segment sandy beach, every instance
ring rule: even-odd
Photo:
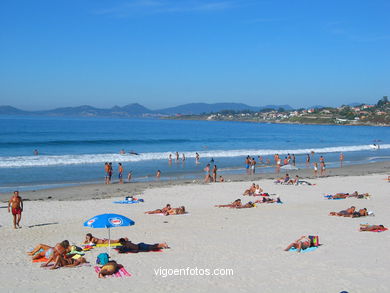
[[[1,194],[0,233],[3,244],[0,249],[3,258],[3,269],[0,278],[0,292],[11,292],[203,292],[207,290],[233,292],[339,292],[345,290],[349,292],[390,292],[388,273],[390,266],[389,246],[390,232],[358,232],[359,223],[380,224],[390,227],[390,200],[389,183],[386,179],[389,172],[390,162],[372,164],[327,170],[330,177],[313,178],[310,170],[300,170],[296,173],[316,185],[312,186],[293,186],[277,185],[273,183],[274,174],[228,177],[231,182],[206,184],[189,181],[142,183],[138,184],[89,185],[22,193],[25,206],[22,221],[22,229],[14,230],[12,226],[12,218],[5,207],[10,194]],[[93,267],[98,254],[107,248],[96,248],[86,253],[87,260],[91,262],[92,267],[63,268],[52,270],[40,268],[25,252],[39,243],[53,245],[65,239],[79,246],[88,232],[100,238],[107,237],[107,229],[89,229],[82,226],[83,222],[96,215],[109,212],[121,214],[135,221],[135,226],[111,229],[111,236],[115,239],[125,236],[136,243],[141,242],[150,243],[167,242],[171,248],[162,252],[153,252],[133,254],[120,254],[111,250],[112,259],[125,266],[131,277],[98,279]],[[254,198],[240,195],[253,182],[259,183],[266,192],[280,196],[284,204],[260,204],[255,208],[238,210],[213,207],[217,204],[227,204],[238,198],[246,202]],[[318,235],[322,245],[314,251],[305,253],[285,252],[284,248],[302,235]],[[329,212],[343,210],[352,205],[375,212],[375,217],[357,218],[344,218],[327,216]],[[145,211],[163,207],[169,202],[174,207],[184,205],[189,213],[185,215],[172,216],[146,215]],[[356,191],[373,195],[370,200],[353,198],[338,200],[325,200],[323,194]],[[208,275],[163,276],[155,273],[176,269],[191,272],[207,270],[231,274],[222,276]],[[146,202],[138,204],[122,205],[111,202],[130,194],[140,195]]]

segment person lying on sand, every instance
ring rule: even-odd
[[[360,224],[360,228],[359,231],[371,231],[382,230],[387,229],[383,226],[385,225],[372,225],[364,224]]]
[[[47,252],[51,249],[52,251],[53,249],[54,248],[50,246],[45,244],[38,244],[34,249],[29,252],[26,253],[31,256],[32,256],[32,260],[40,259],[41,258],[46,257]]]
[[[111,240],[104,238],[105,239],[100,239],[93,236],[92,235],[91,233],[87,233],[86,236],[85,241],[82,243],[87,244],[95,244],[93,245],[100,244],[106,244],[111,243],[111,244],[115,243],[119,243],[119,239],[117,240]]]
[[[70,250],[69,240],[65,240],[60,243],[56,244],[54,248],[50,248],[47,252],[47,258],[49,255],[48,261],[40,266],[42,267],[46,267],[52,262],[53,262],[58,265],[62,260],[64,258],[66,258],[66,254],[71,251]],[[51,269],[54,269],[58,266],[54,265]]]
[[[163,214],[166,216],[171,215],[175,215],[184,214],[186,213],[185,208],[186,207],[182,206],[178,208],[172,208]]]
[[[121,246],[117,249],[119,253],[134,252],[136,253],[139,252],[155,251],[169,248],[169,246],[164,242],[165,243],[147,244],[143,243],[143,242],[136,244],[123,238],[120,239]]]
[[[334,216],[335,216],[352,217],[353,213],[354,213],[356,208],[353,206],[351,206],[351,207],[345,210],[343,210],[339,212],[330,212],[329,215]]]
[[[247,208],[251,208],[255,207],[254,203],[250,201],[250,202],[247,203],[247,204],[239,206],[233,207],[231,208],[242,209]]]
[[[250,188],[244,191],[243,195],[246,196],[244,195],[248,195],[250,196],[254,194],[256,190],[256,185],[254,182],[250,187]]]
[[[73,257],[64,255],[66,256],[61,256],[57,258],[56,262],[55,262],[53,267],[50,268],[52,269],[56,269],[62,267],[75,267],[80,265],[84,263],[88,263],[86,259],[85,258],[80,256],[79,258],[75,259]]]
[[[308,186],[313,185],[310,182],[302,180],[299,179],[301,178],[297,175],[296,175],[294,180],[289,180],[292,181],[291,184],[296,185],[310,185]]]
[[[105,278],[105,276],[110,275],[117,273],[122,266],[115,261],[113,260],[111,260],[106,263],[106,264],[102,266],[100,271],[98,275],[98,278]]]
[[[366,208],[362,208],[364,209],[360,209],[358,212],[354,212],[352,215],[353,218],[358,217],[363,217],[368,216],[368,213]]]
[[[285,251],[289,251],[293,247],[297,249],[297,252],[299,252],[302,250],[307,248],[311,246],[311,241],[309,237],[307,236],[301,236],[300,238],[286,247]]]
[[[236,199],[236,200],[229,204],[221,205],[215,205],[215,207],[230,207],[234,208],[235,207],[240,206],[242,205],[241,200],[242,199]]]
[[[167,212],[171,209],[171,205],[169,204],[167,204],[166,207],[165,207],[161,209],[157,209],[152,211],[148,211],[144,213],[146,214],[159,214],[163,213],[163,214]]]
[[[260,199],[255,201],[254,203],[282,203],[282,202],[278,196],[276,199],[269,198],[267,197],[263,197]]]

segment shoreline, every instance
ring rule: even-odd
[[[71,201],[125,197],[131,195],[138,196],[149,189],[189,185],[206,185],[202,179],[180,179],[178,180],[168,180],[126,183],[122,184],[114,183],[107,185],[103,183],[95,184],[85,184],[81,183],[80,185],[27,191],[20,192],[24,201],[44,201],[53,200],[66,201],[71,200]],[[326,176],[316,178],[321,178],[351,176],[362,176],[372,174],[390,174],[390,161],[363,164],[349,165],[339,168],[330,168],[326,170]],[[233,182],[256,181],[268,179],[273,179],[283,176],[286,172],[292,177],[298,174],[301,178],[314,179],[312,167],[298,170],[281,170],[279,174],[273,173],[264,173],[251,175],[243,174],[231,174],[223,175],[226,182]],[[0,193],[0,202],[5,203],[10,199],[11,192],[6,193]],[[207,183],[211,185],[214,183]],[[243,173],[246,171],[243,169]]]
[[[246,122],[251,123],[272,124],[281,124],[302,125],[323,125],[334,126],[332,125],[339,126],[364,126],[385,127],[390,127],[390,124],[386,124],[364,123],[322,123],[324,122],[319,123],[315,123],[286,121],[271,121],[263,120],[265,121],[247,120],[209,120],[206,118],[200,119],[202,118],[190,118],[170,117],[163,117],[157,119],[168,120],[197,121],[218,122]]]

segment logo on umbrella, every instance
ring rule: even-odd
[[[87,222],[87,226],[88,224],[89,226],[93,224],[96,220],[96,218],[93,218]]]
[[[109,221],[112,225],[117,226],[122,224],[123,223],[122,219],[118,218],[110,218]]]

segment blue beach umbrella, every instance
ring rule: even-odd
[[[136,223],[132,220],[124,216],[117,214],[109,213],[111,214],[103,214],[95,216],[88,220],[82,224],[86,227],[95,228],[107,228],[108,230],[109,245],[108,247],[110,250],[110,228],[129,226],[131,226],[135,224]]]

